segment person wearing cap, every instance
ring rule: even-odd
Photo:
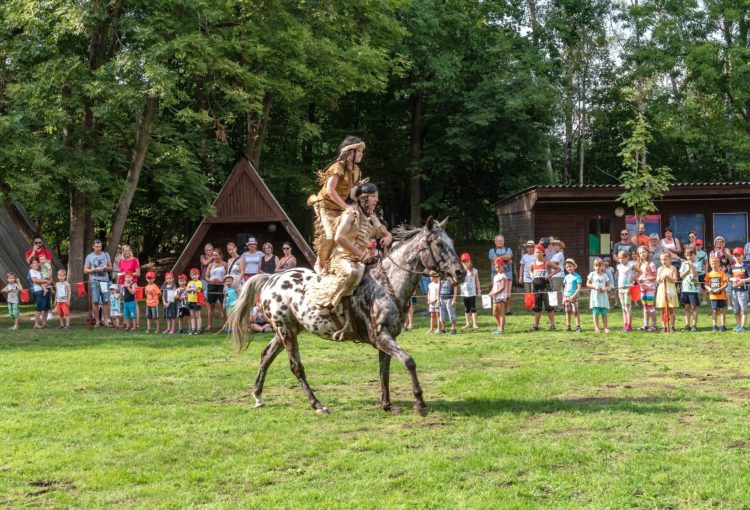
[[[501,234],[495,235],[495,246],[489,250],[488,257],[491,263],[491,277],[494,278],[495,270],[494,261],[496,257],[500,257],[503,260],[506,279],[505,283],[506,287],[506,293],[509,297],[511,294],[513,281],[512,276],[512,265],[513,253],[511,248],[505,246],[505,237]],[[505,301],[506,315],[511,315],[510,304],[510,298]]]
[[[232,307],[238,298],[237,290],[234,284],[234,279],[232,275],[226,275],[224,278],[224,292],[225,322],[223,328],[223,333],[231,333],[231,329],[228,324],[228,317]]]
[[[354,200],[355,186],[361,181],[361,172],[359,166],[363,158],[365,147],[365,143],[359,138],[352,136],[347,136],[338,147],[337,156],[321,171],[317,173],[318,183],[321,187],[318,193],[309,197],[307,204],[313,207],[314,215],[314,246],[317,256],[314,268],[317,273],[322,273],[333,251],[335,244],[336,223],[338,219],[348,207],[347,200]]]
[[[492,302],[493,317],[496,323],[496,328],[491,334],[504,334],[506,325],[506,314],[505,303],[508,299],[508,295],[506,291],[506,277],[504,269],[504,260],[500,257],[496,257],[493,262],[495,273],[492,280],[493,284],[489,296]]]
[[[147,284],[144,290],[146,301],[146,313],[147,325],[146,334],[151,332],[152,319],[156,321],[156,327],[153,333],[159,333],[160,327],[159,302],[162,293],[159,287],[155,283],[156,274],[152,271],[148,271],[146,275]]]
[[[564,268],[564,262],[565,258],[564,253],[565,244],[562,240],[555,238],[550,243],[552,253],[549,259],[549,261],[556,270],[556,272],[550,277],[551,291],[558,293],[557,297],[558,303],[562,303],[562,295],[563,279],[565,275]],[[562,306],[558,306],[555,311],[559,313],[563,312]]]
[[[530,271],[530,266],[536,259],[534,252],[535,244],[533,240],[528,240],[524,245],[526,252],[521,257],[519,268],[518,284],[523,286],[525,292],[532,292],[532,281]]]
[[[731,292],[732,309],[734,310],[736,325],[733,331],[738,332],[745,331],[747,317],[748,295],[748,284],[750,277],[744,263],[744,251],[741,247],[737,247],[732,250],[732,264],[730,268],[729,285]]]
[[[121,309],[121,301],[120,286],[116,283],[112,283],[110,286],[110,315],[112,323],[113,328],[119,329],[120,325]]]
[[[198,298],[199,294],[203,292],[203,287],[200,278],[200,270],[196,268],[192,268],[189,273],[190,275],[190,280],[187,284],[186,289],[187,299],[187,303],[190,315],[190,328],[188,331],[188,335],[195,335],[200,334],[202,329],[201,318],[201,306]]]
[[[97,327],[105,325],[109,323],[109,293],[110,273],[112,269],[112,263],[108,254],[102,250],[102,243],[100,239],[95,239],[92,245],[93,251],[85,258],[84,275],[89,275],[89,286],[92,306],[97,307],[93,315],[98,319],[100,310],[103,318],[102,322],[97,321]]]
[[[535,300],[533,309],[534,313],[534,322],[531,331],[538,331],[541,314],[543,308],[547,311],[550,325],[549,328],[551,332],[556,330],[555,323],[554,308],[550,306],[548,293],[550,289],[550,276],[557,271],[549,261],[545,261],[545,248],[541,243],[535,247],[536,260],[531,264],[530,271],[532,277],[533,289]]]
[[[166,334],[175,334],[176,330],[176,320],[178,312],[177,305],[176,294],[177,286],[175,282],[173,273],[167,272],[165,275],[165,281],[161,288],[162,295],[163,315],[167,322],[166,329],[161,333]]]
[[[178,277],[178,286],[175,293],[175,300],[177,304],[177,329],[176,334],[188,333],[188,328],[183,328],[183,319],[187,318],[189,326],[190,316],[190,312],[187,300],[187,284],[188,280],[187,275],[181,273]]]
[[[465,252],[460,255],[460,260],[467,272],[467,275],[460,287],[460,291],[463,298],[465,313],[465,319],[466,323],[463,329],[469,329],[473,325],[473,329],[478,330],[476,301],[478,296],[481,297],[481,289],[478,274],[478,270],[473,267],[472,260],[469,253]]]
[[[241,255],[240,266],[241,271],[244,276],[244,281],[246,281],[260,272],[260,265],[263,258],[263,253],[257,250],[258,244],[256,238],[251,236],[247,241],[247,250]]]
[[[577,265],[574,259],[569,258],[564,261],[565,270],[567,274],[563,278],[563,301],[565,313],[566,331],[571,332],[571,316],[575,315],[576,325],[576,332],[582,332],[580,319],[579,296],[582,285],[582,278],[577,272]]]

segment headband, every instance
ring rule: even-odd
[[[364,150],[365,148],[365,144],[364,142],[360,142],[358,143],[352,144],[345,146],[340,150],[340,154],[342,154],[351,150],[355,150],[360,149]]]

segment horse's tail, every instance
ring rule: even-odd
[[[232,305],[230,314],[228,318],[228,325],[231,330],[231,339],[234,350],[238,353],[243,352],[248,346],[251,340],[248,317],[251,312],[256,300],[256,297],[259,296],[266,282],[273,275],[265,273],[261,273],[250,278],[244,286],[236,302]]]

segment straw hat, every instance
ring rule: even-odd
[[[564,261],[564,265],[570,264],[574,266],[575,269],[577,269],[577,265],[573,258],[569,258]]]
[[[565,243],[561,240],[559,239],[555,239],[549,244],[554,245],[559,245],[561,249],[565,249]]]

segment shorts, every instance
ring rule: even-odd
[[[565,312],[577,313],[579,309],[579,306],[578,297],[575,298],[571,300],[565,298],[563,302],[564,308]]]
[[[681,305],[686,306],[690,305],[691,306],[699,306],[700,302],[699,293],[689,292],[683,292],[680,301]]]
[[[208,304],[212,304],[219,303],[223,304],[224,298],[223,285],[219,285],[209,284],[207,289],[207,293],[206,300]]]
[[[440,304],[430,304],[428,308],[429,313],[439,313],[440,311]]]
[[[185,307],[179,307],[178,310],[178,317],[181,318],[189,317],[190,313],[189,312],[189,308]]]
[[[547,312],[553,311],[553,307],[549,306],[549,297],[548,293],[549,289],[549,286],[543,287],[534,286],[533,292],[535,293],[535,303],[532,309],[535,312],[541,312],[543,308]]]
[[[158,319],[159,317],[159,311],[158,306],[147,306],[146,309],[146,318],[149,319]]]
[[[607,317],[608,313],[608,309],[605,307],[595,307],[591,309],[594,317],[600,316],[601,317]]]
[[[532,282],[524,282],[523,284],[524,292],[528,293],[533,292],[533,286]]]
[[[124,319],[136,319],[136,301],[126,301],[123,303],[124,311]]]
[[[651,312],[655,311],[654,302],[655,304],[655,289],[652,287],[647,288],[641,287],[641,300],[643,304],[645,312]]]
[[[501,293],[494,296],[493,297],[493,303],[504,303],[507,301],[507,297],[503,294],[505,293]]]
[[[164,311],[163,313],[165,318],[169,319],[178,317],[177,316],[177,303],[173,302],[164,307]]]
[[[735,313],[747,313],[748,305],[748,291],[732,291],[732,307]]]
[[[49,311],[51,308],[50,299],[51,293],[44,293],[44,291],[35,291],[33,295],[35,303],[35,311],[39,312],[42,311]]]
[[[56,303],[56,312],[59,317],[66,317],[70,315],[69,307],[69,303],[58,302],[60,303]]]
[[[89,282],[89,286],[91,298],[92,305],[101,305],[105,304],[109,302],[109,291],[103,292],[101,288],[101,283],[109,283],[100,281],[93,280]]]
[[[13,319],[18,319],[20,316],[19,308],[19,304],[17,303],[7,303],[9,317]]]
[[[477,313],[476,304],[476,296],[472,296],[468,297],[464,297],[463,300],[465,312],[466,314]]]
[[[198,305],[197,302],[189,302],[188,305],[188,309],[191,311],[200,311],[201,309],[201,305]]]
[[[110,311],[110,317],[115,318],[115,317],[119,317],[121,316],[121,312],[119,308],[112,308]]]
[[[456,322],[456,318],[455,307],[452,303],[452,298],[440,298],[440,319],[444,324],[448,318],[448,322],[452,323]]]
[[[712,310],[721,309],[726,308],[727,304],[727,300],[719,300],[713,299],[715,300],[711,300],[711,306]]]
[[[412,305],[416,305],[417,303],[417,297],[415,296],[411,296],[410,298],[410,302]]]
[[[563,282],[564,278],[562,277],[554,277],[550,279],[551,287],[551,288],[553,292],[562,291],[563,287]]]
[[[618,289],[618,293],[623,312],[629,313],[631,309],[631,302],[632,302],[629,290],[629,287],[626,287]]]

